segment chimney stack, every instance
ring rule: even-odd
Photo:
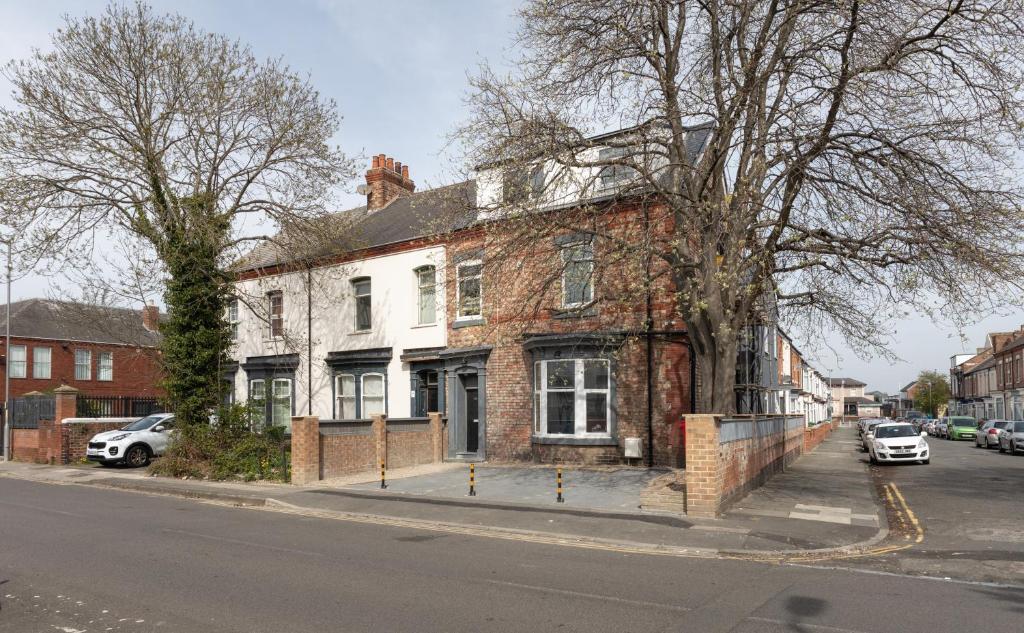
[[[154,332],[158,331],[159,327],[160,312],[158,307],[156,306],[151,301],[142,308],[142,318],[143,324],[146,330]]]
[[[370,212],[383,208],[397,198],[412,194],[415,190],[415,184],[409,177],[409,167],[384,154],[380,154],[372,157],[371,168],[366,172],[367,208]]]

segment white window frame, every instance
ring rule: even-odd
[[[247,401],[250,407],[252,414],[252,423],[255,428],[262,428],[266,423],[266,407],[267,403],[266,384],[266,380],[262,378],[257,379],[250,379],[249,384],[248,398]],[[262,393],[260,398],[255,397],[255,392],[257,385]],[[259,402],[260,406],[254,406],[254,402]]]
[[[366,399],[367,397],[365,385],[367,377],[379,377],[381,380],[381,412],[382,415],[387,415],[387,383],[386,374],[375,372],[364,373],[360,377],[359,411],[357,412],[361,419],[367,419],[371,416],[366,411]]]
[[[290,431],[291,427],[291,420],[294,410],[293,380],[289,378],[274,378],[270,380],[270,409],[271,419],[270,421],[272,426],[282,426]],[[288,411],[284,422],[275,419],[276,407],[278,397],[276,387],[280,384],[285,384],[287,388]]]
[[[75,380],[87,381],[92,380],[92,350],[76,349],[74,352],[74,374]],[[79,363],[79,355],[82,354],[86,359],[86,364]],[[79,371],[80,367],[85,367],[85,378],[81,377]]]
[[[226,310],[226,321],[228,322],[232,341],[237,341],[239,338],[239,326],[240,322],[239,313],[239,302],[237,298],[230,298],[228,302]]]
[[[473,320],[482,319],[484,302],[483,267],[481,260],[467,260],[457,264],[456,269],[456,320]],[[471,266],[480,266],[480,271],[477,277],[479,280],[479,310],[477,314],[463,314],[463,307],[461,301],[462,292],[461,287],[462,276],[461,274],[462,268]]]
[[[416,288],[415,292],[416,302],[416,324],[420,326],[433,325],[437,323],[437,290],[436,267],[432,265],[424,265],[414,269],[414,277]],[[423,321],[424,299],[424,291],[428,289],[431,291],[432,301],[433,305],[430,311],[430,321]],[[429,278],[429,283],[424,282],[424,278]]]
[[[563,266],[561,281],[562,290],[561,295],[561,303],[563,308],[580,308],[591,304],[594,300],[594,286],[593,282],[594,264],[594,254],[592,242],[582,241],[577,241],[562,245],[560,248],[560,254]],[[572,249],[583,248],[589,249],[589,258],[581,261],[589,261],[590,265],[590,270],[587,285],[589,289],[589,298],[582,302],[568,302],[566,294],[568,285],[567,280],[568,266],[569,262],[568,258]]]
[[[97,355],[97,380],[108,382],[113,381],[113,370],[114,366],[113,351],[100,351]],[[109,364],[106,368],[104,364],[104,358],[109,359]],[[104,369],[107,369],[109,373],[104,378]]]
[[[8,364],[11,378],[27,378],[27,367],[28,363],[27,346],[23,345],[10,345],[8,352],[9,352]],[[20,351],[20,360],[15,358],[16,349]]]
[[[52,374],[52,350],[50,347],[38,346],[33,346],[32,375],[33,379],[50,379]],[[45,361],[40,359],[40,354],[45,352]],[[40,370],[45,367],[45,374]]]
[[[560,358],[535,361],[534,369],[534,435],[540,437],[565,438],[598,438],[611,439],[613,430],[612,413],[612,384],[614,380],[611,363],[608,359],[596,357],[588,358]],[[552,392],[570,392],[574,392],[574,432],[569,434],[547,433],[547,393]],[[586,396],[590,393],[605,393],[606,411],[605,409],[606,432],[587,432],[586,427]],[[574,363],[574,382],[573,389],[547,389],[547,364],[553,362],[570,362]],[[584,372],[585,362],[604,362],[608,371],[608,383],[604,389],[585,389]]]
[[[339,373],[334,376],[335,384],[335,415],[340,419],[359,419],[358,402],[356,396],[356,375],[349,373]],[[351,395],[344,395],[341,386],[344,378],[351,379],[352,391]],[[343,414],[344,407],[342,402],[347,399],[351,401],[352,405],[352,418],[346,418]]]
[[[353,327],[353,332],[369,332],[373,330],[372,287],[372,281],[370,277],[361,277],[350,280],[353,299],[354,316]],[[368,323],[366,328],[360,327],[359,320],[359,300],[363,297],[368,297]],[[366,284],[368,288],[367,292],[363,294],[359,294],[358,286]]]
[[[277,290],[273,290],[266,293],[268,322],[267,335],[270,340],[280,339],[284,337],[285,326],[284,321],[285,307],[283,291]],[[274,299],[280,298],[280,314],[275,317],[273,309]],[[279,333],[275,334],[274,329],[275,319],[279,324]]]

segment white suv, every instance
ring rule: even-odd
[[[912,424],[900,423],[886,423],[877,425],[873,430],[868,444],[871,463],[878,463],[918,461],[924,464],[930,464],[930,453],[925,432],[918,432]]]
[[[102,466],[109,466],[120,463],[135,467],[146,466],[152,457],[160,456],[165,452],[174,431],[174,415],[170,413],[158,413],[140,419],[118,430],[103,432],[96,435],[89,441],[86,453],[87,460],[99,462]]]

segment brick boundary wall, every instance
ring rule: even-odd
[[[292,425],[292,484],[305,485],[321,480],[350,474],[376,472],[382,463],[389,469],[441,462],[445,458],[444,423],[440,413],[430,413],[426,419],[389,419],[385,416],[373,416],[370,421],[321,422],[317,416],[294,417]]]
[[[813,428],[804,429],[803,452],[806,453],[814,449],[826,439],[833,429],[832,423],[824,423],[818,425]]]
[[[47,464],[67,464],[61,426],[63,420],[75,417],[78,390],[65,384],[54,390],[55,402],[55,411],[54,420],[40,420],[37,429],[12,429],[12,458],[17,461],[23,461]]]
[[[74,463],[83,460],[86,455],[86,451],[89,440],[98,433],[119,429],[139,418],[133,417],[129,418],[75,418],[63,421],[61,427],[62,456],[64,464]]]
[[[808,433],[801,422],[798,426],[792,418],[777,417],[774,424],[765,418],[742,420],[749,426],[742,429],[738,439],[729,438],[723,443],[722,427],[724,420],[722,416],[705,414],[686,416],[686,507],[687,515],[716,518],[733,503],[781,472],[804,452]],[[810,430],[815,447],[831,429],[831,425],[823,425],[819,429]],[[757,429],[759,420],[763,425],[781,427],[763,434]]]

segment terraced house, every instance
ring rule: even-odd
[[[236,336],[231,365],[224,370],[228,398],[253,403],[259,421],[288,426],[292,415],[315,415],[324,420],[364,419],[381,412],[391,418],[420,418],[433,411],[445,414],[448,459],[546,462],[682,464],[682,415],[693,410],[695,374],[689,340],[675,305],[668,275],[659,275],[639,301],[625,301],[627,277],[596,265],[617,254],[594,234],[627,235],[640,219],[640,203],[614,195],[624,176],[620,171],[596,174],[597,189],[580,192],[553,185],[551,173],[540,164],[529,174],[511,173],[500,165],[481,166],[473,179],[447,187],[417,192],[408,167],[384,155],[377,155],[365,175],[366,205],[337,214],[334,220],[344,225],[345,244],[302,263],[285,250],[267,243],[238,265],[237,297],[228,311]],[[514,247],[512,267],[500,223],[485,210],[512,202],[524,187],[553,197],[540,205],[542,212],[560,213],[582,203],[609,206],[600,230],[584,234],[568,228]],[[706,130],[693,128],[688,143],[694,159],[702,149]],[[598,137],[587,151],[602,152]]]

